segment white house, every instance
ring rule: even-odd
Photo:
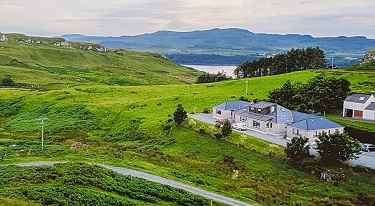
[[[312,115],[290,110],[280,105],[269,102],[262,101],[257,103],[246,103],[248,104],[240,103],[230,103],[233,107],[227,107],[232,110],[226,110],[222,109],[227,105],[227,102],[213,107],[214,117],[219,118],[219,114],[216,113],[220,110],[220,117],[224,117],[227,119],[234,119],[234,123],[245,123],[249,129],[261,132],[285,136],[289,138],[292,138],[296,136],[303,136],[308,138],[310,142],[314,142],[318,134],[323,132],[332,133],[338,130],[341,134],[344,130],[344,127],[334,122],[329,120],[324,117]],[[242,108],[236,110],[236,108],[240,107]]]
[[[293,123],[287,126],[287,137],[302,136],[308,138],[309,142],[314,142],[317,138],[319,134],[325,132],[329,134],[334,134],[337,130],[340,134],[344,132],[344,127],[338,124],[323,117],[315,116],[310,118],[306,119]]]
[[[343,117],[347,117],[357,119],[375,120],[375,98],[373,94],[369,95],[365,94],[351,94],[344,100],[343,111]]]

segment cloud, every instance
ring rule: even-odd
[[[186,31],[207,29],[218,27],[224,28],[237,27],[260,33],[295,33],[310,34],[314,36],[331,35],[329,36],[342,35],[352,36],[360,34],[375,38],[375,34],[368,27],[375,28],[375,14],[373,10],[375,6],[375,1],[371,0],[328,0],[324,1],[300,0],[233,0],[229,1],[197,0],[108,0],[82,0],[78,1],[68,0],[36,0],[30,1],[22,0],[0,1],[0,19],[5,20],[0,22],[0,28],[9,31],[15,28],[19,28],[19,32],[23,32],[22,27],[32,28],[37,32],[38,30],[49,33],[61,34],[66,33],[81,33],[91,35],[131,35],[162,30]]]

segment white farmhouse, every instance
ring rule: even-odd
[[[312,115],[291,110],[277,104],[263,101],[255,103],[246,103],[239,101],[235,102],[226,102],[213,107],[213,116],[216,118],[229,119],[233,119],[235,123],[239,123],[246,124],[247,128],[248,129],[265,133],[284,136],[287,138],[292,138],[296,136],[302,136],[308,138],[310,142],[314,142],[320,133],[325,132],[331,134],[337,131],[342,134],[345,131],[343,126],[325,118],[326,117]]]
[[[373,94],[369,95],[365,94],[351,94],[344,100],[343,111],[343,117],[347,117],[356,119],[375,120],[375,98]]]

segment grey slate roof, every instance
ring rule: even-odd
[[[262,109],[272,106],[277,105],[274,103],[269,102],[261,101],[253,104],[251,104],[251,107],[258,109]]]
[[[339,128],[344,127],[340,125],[323,117],[321,117],[315,116],[314,118],[310,118],[299,121],[292,124],[289,126],[300,129],[313,131],[314,130],[318,130],[335,128]]]
[[[365,109],[366,110],[370,110],[375,111],[375,102],[371,102]]]
[[[275,119],[274,116],[266,115],[259,114],[251,112],[248,111],[248,108],[245,108],[235,111],[235,114],[238,115],[239,115],[252,118],[253,119],[255,119],[263,121],[270,121],[275,122],[274,119]]]
[[[213,108],[217,109],[226,110],[238,110],[246,107],[250,105],[250,103],[245,101],[227,101],[229,102],[225,102],[221,104],[214,106]]]
[[[275,122],[280,123],[289,123],[293,122],[293,116],[292,111],[280,105],[276,105],[276,108],[274,112],[272,113],[271,113],[275,118]]]
[[[345,101],[358,103],[362,103],[362,104],[366,102],[370,97],[372,95],[360,94],[350,94],[352,95],[347,96],[345,100]]]

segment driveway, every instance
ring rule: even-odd
[[[291,142],[279,135],[266,134],[258,131],[251,130],[247,129],[249,130],[242,131],[236,130],[238,132],[246,134],[266,141],[279,145],[286,147],[287,142]],[[375,152],[363,152],[359,157],[358,159],[349,161],[351,165],[358,165],[365,166],[370,168],[375,169]],[[216,119],[212,117],[212,113],[208,114],[202,113],[199,113],[195,114],[188,114],[188,117],[193,119],[211,124],[215,124],[216,123]],[[313,148],[311,148],[309,152],[313,155],[317,155],[317,151]]]
[[[148,173],[142,172],[135,170],[119,167],[115,167],[103,164],[99,164],[99,165],[122,175],[128,175],[148,180],[154,182],[180,189],[215,201],[230,205],[237,206],[251,206],[253,205],[243,202],[227,197],[193,187],[189,185],[184,184],[171,180],[154,175]],[[60,163],[67,163],[65,162],[49,162],[30,162],[15,164],[18,166],[39,166],[46,165],[51,166]]]

